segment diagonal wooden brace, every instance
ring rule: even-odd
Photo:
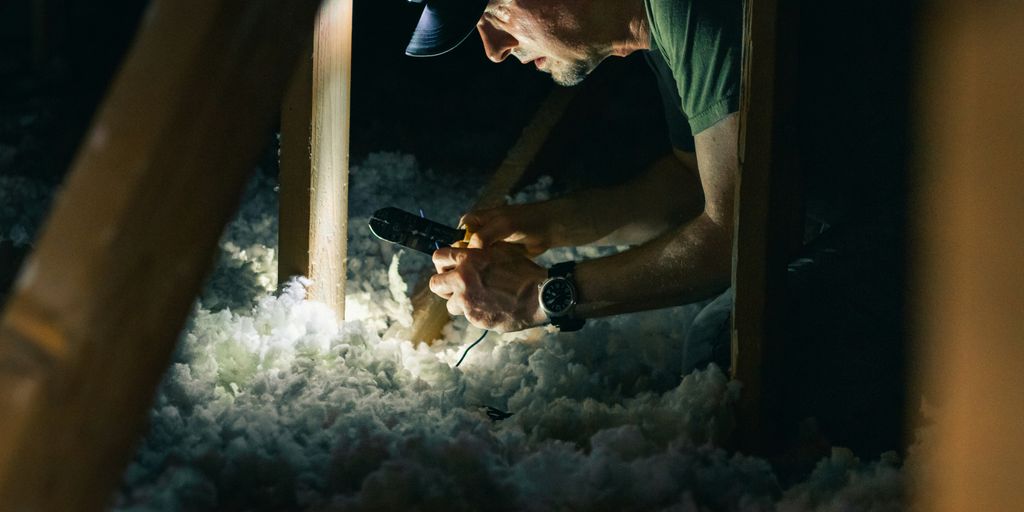
[[[505,159],[490,180],[471,210],[501,206],[506,197],[521,180],[528,167],[543,146],[552,130],[563,116],[575,94],[577,89],[555,88],[540,106],[531,121],[524,129],[520,137],[509,151]],[[439,338],[443,328],[450,320],[445,301],[430,291],[422,282],[413,296],[413,322],[408,338],[414,341],[430,343]]]
[[[285,85],[309,36],[318,2],[311,0],[153,0],[135,42],[88,133],[33,252],[26,261],[0,322],[0,505],[5,510],[76,511],[104,509],[135,446],[156,389],[193,302],[212,263],[220,233],[237,206],[245,182],[273,128]]]

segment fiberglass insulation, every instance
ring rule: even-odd
[[[115,498],[114,510],[681,510],[901,510],[904,480],[898,462],[887,458],[866,465],[839,448],[803,484],[781,490],[768,462],[719,449],[716,444],[732,427],[730,406],[742,388],[715,367],[680,378],[681,336],[697,309],[693,306],[593,321],[581,332],[561,335],[540,329],[514,335],[491,334],[455,369],[454,362],[481,331],[459,319],[447,328],[443,342],[417,347],[400,336],[412,319],[408,292],[430,262],[425,255],[400,251],[372,237],[365,225],[370,212],[390,204],[453,223],[482,183],[442,179],[418,167],[413,157],[383,152],[371,155],[351,172],[347,322],[339,324],[324,305],[304,300],[305,279],[296,279],[276,293],[276,197],[273,177],[262,171],[251,182],[241,210],[221,241],[221,258],[191,316],[153,405],[149,428]],[[8,207],[0,235],[25,244],[36,220]],[[0,193],[25,195],[32,202],[40,192],[20,178],[0,177]],[[543,181],[517,197],[519,201],[543,199],[548,184]],[[598,255],[592,250],[545,255],[545,262]],[[496,422],[487,415],[497,409],[513,415]]]

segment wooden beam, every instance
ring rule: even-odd
[[[326,0],[317,18],[311,56],[299,66],[287,93],[282,110],[279,247],[279,283],[295,275],[305,275],[313,280],[308,297],[325,303],[334,309],[340,319],[344,319],[347,239],[352,27],[352,0]]]
[[[506,197],[521,180],[530,164],[543,146],[552,130],[563,116],[575,94],[577,89],[556,87],[542,103],[481,194],[470,210],[495,207],[504,204]],[[431,292],[422,282],[412,297],[413,309],[413,322],[408,338],[414,341],[430,343],[439,338],[442,330],[450,319],[445,301]]]
[[[291,80],[282,103],[279,160],[279,180],[278,276],[279,287],[293,276],[310,276],[309,254],[312,198],[312,155],[311,142],[312,138],[313,44],[311,40]]]
[[[156,0],[150,4],[138,37],[79,151],[34,250],[25,263],[0,322],[0,501],[4,510],[99,510],[106,506],[137,441],[153,397],[192,304],[213,261],[218,238],[237,205],[243,186],[270,134],[288,77],[309,35],[316,9],[316,1]]]
[[[744,39],[739,151],[741,168],[737,186],[732,284],[735,295],[732,319],[731,375],[744,385],[738,408],[738,444],[745,450],[763,452],[766,441],[774,436],[773,427],[764,412],[772,409],[773,354],[780,351],[783,335],[781,322],[785,288],[786,264],[797,245],[802,224],[802,215],[791,112],[795,62],[796,0],[752,0],[747,2],[744,20]]]
[[[913,262],[915,368],[920,370],[915,383],[933,409],[921,443],[911,455],[913,509],[940,512],[972,510],[1024,511],[1024,490],[1019,473],[1024,464],[1024,268],[1024,201],[1024,173],[1020,172],[1024,155],[1024,103],[1020,99],[1020,87],[1024,80],[1024,3],[1014,0],[996,0],[979,4],[945,0],[924,2],[924,26],[918,53],[921,72],[916,78],[918,103],[916,158],[914,169],[914,253]]]

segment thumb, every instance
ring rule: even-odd
[[[509,232],[507,219],[500,215],[499,209],[490,209],[471,212],[463,216],[460,222],[470,234],[470,247],[481,248],[502,240]]]
[[[474,211],[464,214],[459,221],[459,227],[464,228],[472,232],[478,231],[485,221],[488,216],[484,211]]]
[[[471,248],[481,248],[485,246],[478,234],[484,222],[483,217],[480,212],[470,212],[462,216],[459,221],[459,228],[466,230],[468,237],[468,243],[459,242]]]

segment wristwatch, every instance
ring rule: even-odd
[[[574,270],[576,263],[571,261],[554,264],[548,271],[548,278],[540,284],[538,296],[541,308],[553,325],[563,331],[575,331],[581,329],[585,323],[584,319],[573,317],[574,309],[578,302],[578,290],[574,278]]]

